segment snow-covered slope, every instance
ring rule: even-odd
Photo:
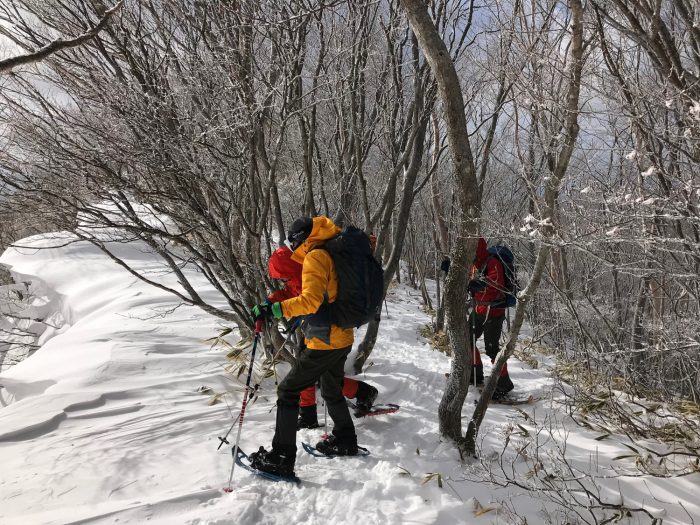
[[[466,524],[518,523],[516,513],[532,524],[558,519],[545,493],[477,482],[498,464],[506,430],[520,424],[526,432],[513,442],[535,436],[537,426],[557,422],[562,430],[558,443],[567,443],[567,459],[590,470],[606,469],[612,456],[625,453],[622,444],[596,441],[597,434],[581,431],[567,423],[561,407],[551,401],[551,381],[542,370],[533,370],[516,361],[509,365],[517,389],[543,397],[537,404],[518,407],[493,406],[483,426],[482,461],[463,465],[452,445],[440,441],[436,414],[450,362],[446,356],[433,350],[417,333],[429,319],[419,308],[419,295],[406,287],[392,289],[377,345],[363,379],[379,387],[379,401],[401,404],[397,414],[356,420],[359,442],[373,452],[365,458],[316,459],[299,450],[296,471],[303,484],[270,483],[236,468],[231,493],[225,493],[231,467],[230,446],[217,451],[217,436],[225,434],[240,406],[242,383],[226,372],[226,352],[203,341],[217,334],[219,323],[196,308],[177,307],[174,298],[133,278],[88,244],[74,243],[56,249],[57,240],[38,237],[24,241],[25,245],[43,249],[12,249],[0,260],[24,276],[37,276],[60,300],[67,327],[49,338],[40,350],[0,376],[0,524],[116,523],[305,524],[380,523]],[[698,519],[697,474],[678,480],[619,478],[600,486],[603,499],[652,508],[668,524],[690,523],[688,516]],[[248,408],[240,446],[247,452],[270,444],[274,425],[275,380],[264,381],[260,398]],[[153,269],[154,262],[137,245],[122,246],[122,253],[136,266]],[[503,456],[518,470],[529,468],[527,461],[510,450]],[[209,405],[211,395],[199,392],[204,385],[214,393],[228,392],[220,404]],[[323,430],[300,431],[299,440],[316,442]],[[465,427],[473,406],[474,392],[470,394],[464,409]],[[217,295],[201,281],[201,292],[214,301]],[[631,523],[647,523],[636,512]]]

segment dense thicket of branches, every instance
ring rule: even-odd
[[[700,15],[698,4],[686,1],[636,2],[610,1],[584,4],[585,62],[582,73],[578,124],[581,130],[557,199],[553,221],[547,221],[542,199],[566,137],[560,126],[566,115],[567,57],[571,50],[570,11],[562,11],[560,2],[502,3],[491,11],[492,26],[510,30],[514,36],[506,66],[507,92],[482,197],[482,231],[493,242],[503,241],[515,247],[520,266],[521,286],[529,283],[537,253],[543,242],[552,248],[545,275],[528,313],[537,337],[585,368],[615,378],[623,378],[628,386],[648,394],[651,389],[667,399],[682,396],[698,401],[700,390],[699,276],[700,236],[700,149],[700,42],[697,28]],[[438,223],[427,193],[413,212],[424,223]],[[431,230],[427,247],[409,246],[411,253],[442,251],[438,231]],[[433,272],[439,260],[410,255],[417,273]],[[467,113],[484,109],[483,101],[467,98]],[[465,97],[471,96],[469,78],[462,78]],[[498,100],[493,89],[487,99]],[[550,226],[555,234],[545,240]]]
[[[426,278],[440,279],[438,261],[449,252],[462,272],[468,266],[476,230],[494,242],[508,242],[517,254],[521,285],[534,283],[527,313],[537,336],[595,372],[624,377],[632,385],[696,399],[700,393],[700,36],[700,7],[692,0],[501,1],[495,2],[308,1],[208,2],[126,0],[99,33],[77,47],[66,49],[0,79],[2,216],[38,220],[35,230],[63,228],[101,248],[123,266],[115,243],[137,240],[156,255],[178,284],[149,275],[138,276],[219,317],[247,326],[246,310],[269,290],[264,261],[296,215],[322,213],[378,234],[378,252],[390,275],[402,276],[423,289]],[[1,33],[29,52],[96,27],[111,4],[85,0],[0,0]],[[413,7],[425,9],[454,66],[466,122],[462,138],[451,134],[449,104],[429,57],[432,44],[414,34],[406,13]],[[464,313],[459,293],[464,284],[456,273],[446,292],[455,358],[450,390],[455,400],[451,438],[459,435],[461,405],[469,368],[459,321]],[[224,299],[210,302],[189,282],[184,266],[198,267]],[[380,323],[370,326],[358,368],[370,353]],[[469,158],[456,155],[455,143],[469,149]],[[443,286],[436,307],[442,323]]]

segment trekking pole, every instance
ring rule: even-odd
[[[246,385],[239,417],[238,418],[238,430],[236,440],[233,451],[233,459],[228,486],[225,490],[227,492],[232,492],[231,484],[236,462],[235,461],[239,449],[239,445],[243,421],[244,419],[246,406],[248,401],[248,395],[257,346],[263,329],[263,319],[261,318],[256,320],[255,325],[255,333],[250,363],[247,376]],[[219,438],[221,441],[219,448],[226,442],[226,438]]]
[[[473,303],[473,298],[470,298],[470,309],[469,313],[470,327],[472,343],[472,365],[474,388],[476,389],[477,382],[476,377],[476,369],[475,365],[476,357],[476,348],[475,325],[475,311]]]
[[[250,369],[252,369],[257,343],[259,336],[257,330],[257,321],[256,324],[256,330],[251,358],[251,366],[250,364],[248,379],[246,385],[244,397],[250,399],[259,386],[259,384],[255,385],[251,393],[249,386],[251,375]],[[220,442],[217,451],[225,444],[230,444],[227,438],[240,419],[243,408],[242,408],[237,416],[233,418],[233,422],[224,436],[217,436]]]
[[[475,390],[477,386],[476,369],[475,363],[476,359],[476,351],[477,353],[476,347],[475,324],[475,316],[470,314],[470,318],[472,319],[471,327],[472,335],[472,368],[474,372],[473,376],[474,385]]]
[[[294,331],[301,324],[297,321],[292,327],[279,349],[275,351],[270,362],[261,372],[260,381],[264,380],[270,369],[274,367],[277,357],[283,348],[286,346],[294,332]],[[240,410],[239,413],[233,420],[233,422],[224,437],[217,438],[221,441],[217,450],[220,449],[223,444],[230,444],[226,439],[238,421],[240,414]],[[260,386],[260,382],[256,382],[252,389],[249,389],[248,398],[252,399],[257,392]],[[276,370],[275,371],[275,385],[278,385]],[[268,411],[271,412],[274,408],[274,406]]]

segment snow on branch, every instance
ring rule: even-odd
[[[60,38],[52,41],[48,44],[33,52],[8,58],[0,61],[0,74],[9,72],[16,67],[41,61],[54,53],[67,49],[79,46],[95,37],[106,25],[110,18],[123,4],[123,0],[118,0],[120,1],[104,13],[98,24],[86,32],[74,38],[67,40]]]

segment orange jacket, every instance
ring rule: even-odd
[[[315,314],[326,299],[330,304],[336,301],[338,287],[338,280],[333,261],[330,255],[324,249],[314,249],[321,247],[325,241],[337,236],[341,231],[329,218],[321,216],[313,218],[313,225],[310,236],[295,250],[291,260],[302,263],[302,289],[300,295],[281,302],[283,315],[288,318]],[[304,325],[307,348],[315,350],[325,350],[342,348],[350,346],[354,343],[354,332],[352,328],[344,329],[334,325],[329,325],[322,336],[311,318]]]

